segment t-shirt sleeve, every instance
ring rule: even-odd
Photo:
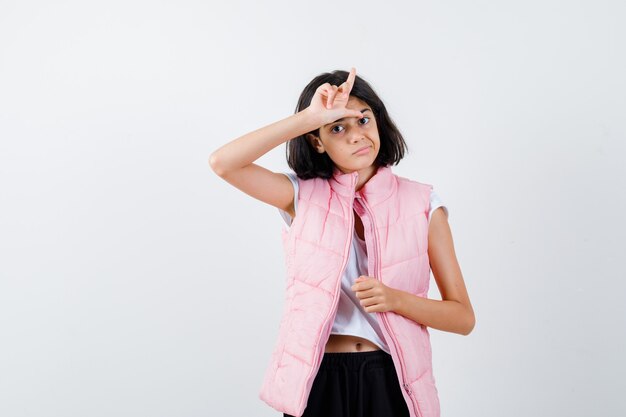
[[[433,213],[438,207],[442,207],[445,212],[447,218],[448,216],[448,209],[438,195],[434,190],[431,190],[430,199],[430,209],[428,218],[429,224]]]
[[[286,175],[291,181],[294,188],[294,212],[297,213],[297,209],[298,193],[299,189],[298,185],[297,176],[295,173],[287,172],[283,172],[282,174]],[[292,219],[290,215],[285,211],[281,209],[277,209],[288,227],[291,225]]]

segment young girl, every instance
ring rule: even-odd
[[[220,177],[249,195],[277,208],[287,224],[282,232],[288,276],[284,314],[280,324],[278,340],[259,397],[286,417],[404,417],[438,417],[440,413],[438,395],[434,380],[428,327],[465,335],[472,331],[475,321],[474,314],[455,253],[446,209],[430,185],[394,175],[390,168],[403,158],[407,146],[381,100],[367,82],[350,70],[320,74],[310,82],[301,94],[295,114],[236,139],[213,152],[209,161],[212,168]],[[295,173],[274,173],[252,162],[287,140],[287,162]],[[431,268],[443,300],[427,299]]]

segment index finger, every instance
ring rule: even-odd
[[[342,83],[340,87],[338,88],[345,94],[350,94],[350,91],[352,91],[352,87],[354,84],[354,80],[356,77],[356,68],[352,67],[351,69],[350,67],[350,74],[348,74],[348,79]]]
[[[353,67],[351,67],[351,69],[347,79],[345,82],[348,88],[348,93],[351,91],[356,77],[356,69]]]

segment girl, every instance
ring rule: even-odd
[[[226,144],[211,154],[209,162],[216,174],[249,195],[277,208],[286,222],[283,232],[288,273],[287,296],[277,344],[259,397],[287,417],[365,417],[438,417],[440,410],[432,369],[432,360],[427,327],[467,335],[474,328],[474,314],[455,253],[446,208],[429,185],[397,176],[389,168],[401,161],[407,146],[381,100],[367,82],[350,70],[322,74],[312,80],[302,92],[294,115],[249,133]],[[275,173],[252,162],[286,141],[288,163],[295,173]],[[443,300],[434,300],[426,298],[431,268]]]

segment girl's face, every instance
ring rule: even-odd
[[[350,96],[346,108],[361,111],[363,118],[349,117],[320,127],[319,138],[309,133],[307,137],[314,149],[320,153],[326,152],[337,167],[344,173],[359,171],[359,176],[368,177],[377,169],[373,164],[378,154],[380,147],[380,141],[376,121],[370,106],[358,98]],[[356,153],[365,146],[366,150]]]

